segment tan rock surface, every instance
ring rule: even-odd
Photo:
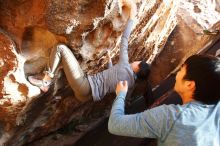
[[[1,68],[0,85],[1,94],[0,103],[0,125],[1,129],[0,136],[0,146],[4,143],[11,146],[16,145],[23,145],[55,131],[68,123],[72,121],[76,121],[76,125],[85,125],[78,137],[82,136],[87,131],[85,127],[91,128],[107,116],[109,112],[114,95],[109,95],[101,102],[95,103],[91,101],[87,103],[83,104],[79,102],[74,98],[74,94],[68,84],[62,71],[58,71],[58,77],[54,85],[48,93],[41,95],[39,89],[29,84],[25,77],[30,74],[34,74],[41,73],[46,68],[51,49],[59,43],[65,43],[70,47],[86,73],[91,74],[104,70],[107,61],[106,56],[106,49],[109,49],[114,63],[118,61],[118,53],[121,34],[128,18],[127,12],[130,10],[124,7],[121,15],[119,15],[119,4],[117,0],[101,0],[97,1],[91,0],[18,0],[8,1],[0,0],[0,50],[0,64]],[[219,1],[215,1],[209,2],[209,0],[197,1],[190,1],[184,0],[180,2],[175,0],[136,0],[138,8],[137,19],[136,24],[130,38],[129,45],[129,55],[130,61],[145,59],[152,64],[152,73],[150,79],[154,86],[158,85],[160,81],[173,71],[185,58],[211,45],[217,40],[220,27],[220,22]]]

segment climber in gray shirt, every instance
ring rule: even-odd
[[[52,51],[50,59],[51,61],[52,59],[49,69],[42,80],[36,79],[35,76],[29,76],[28,79],[32,84],[38,86],[44,93],[48,90],[53,78],[54,78],[54,74],[60,62],[62,63],[65,74],[68,81],[71,87],[74,91],[75,95],[78,100],[83,102],[87,101],[92,98],[94,101],[98,101],[102,99],[107,93],[113,93],[117,84],[117,82],[123,80],[127,80],[130,88],[135,84],[136,77],[144,80],[148,78],[149,72],[149,65],[144,61],[136,61],[130,64],[129,65],[128,50],[128,41],[130,34],[132,30],[133,22],[136,12],[136,3],[129,1],[128,5],[130,8],[130,17],[128,21],[125,29],[122,36],[118,63],[113,66],[111,64],[111,59],[110,62],[109,68],[103,71],[93,75],[86,76],[83,72],[78,62],[75,57],[71,51],[66,45],[60,44]]]
[[[136,75],[135,73],[139,73],[138,72],[135,67],[140,63],[134,62],[136,64],[129,64],[128,53],[127,48],[128,50],[128,39],[130,35],[133,22],[132,20],[129,20],[127,24],[127,26],[122,36],[122,39],[120,49],[119,60],[117,64],[111,67],[104,71],[91,76],[88,76],[88,80],[90,84],[92,91],[92,95],[94,100],[99,100],[103,98],[106,94],[106,93],[110,93],[114,92],[116,86],[118,81],[123,80],[127,80],[130,86],[128,87],[130,88],[134,85],[135,81]]]

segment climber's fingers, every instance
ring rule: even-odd
[[[122,13],[127,13],[130,17],[130,19],[134,19],[136,15],[137,11],[136,3],[135,0],[118,0],[119,9],[119,13],[122,15],[125,15]]]

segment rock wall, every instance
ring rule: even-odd
[[[1,93],[0,104],[0,145],[23,145],[48,134],[60,128],[71,121],[75,121],[79,125],[84,125],[84,128],[77,128],[82,134],[92,127],[108,115],[114,95],[107,95],[103,101],[96,103],[91,101],[87,103],[81,103],[74,98],[74,94],[68,85],[62,70],[57,71],[57,78],[54,85],[47,94],[42,94],[38,88],[31,85],[26,79],[26,75],[42,73],[47,67],[49,55],[52,49],[59,43],[65,43],[71,48],[73,53],[76,57],[84,71],[88,74],[93,74],[103,70],[107,61],[106,53],[109,49],[113,60],[113,64],[117,62],[121,34],[128,19],[129,8],[123,6],[121,13],[120,6],[120,1],[114,0],[18,0],[8,1],[0,0],[0,50],[0,63],[1,67],[0,86]],[[151,82],[155,86],[178,66],[187,57],[212,45],[219,37],[219,25],[220,15],[219,8],[220,2],[216,0],[211,2],[209,0],[197,1],[190,1],[184,0],[180,2],[175,0],[168,1],[164,0],[134,0],[138,7],[137,20],[129,41],[129,57],[130,61],[146,59],[148,63],[152,64]]]

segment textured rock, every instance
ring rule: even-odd
[[[219,33],[220,25],[219,21],[220,19],[219,6],[220,2],[216,0],[211,2],[207,0],[199,1],[195,1],[181,0],[178,10],[177,15],[177,19],[178,23],[169,38],[163,50],[157,58],[152,65],[152,72],[151,80],[153,85],[157,85],[163,78],[167,77],[168,74],[178,66],[182,64],[185,59],[191,55],[206,49],[214,44],[220,37]],[[200,8],[200,11],[197,9]],[[211,19],[208,18],[211,17]]]
[[[24,63],[24,59],[22,56],[18,55],[16,51],[16,47],[14,43],[10,38],[10,37],[7,33],[0,29],[0,48],[1,46],[0,61],[1,66],[0,75],[0,81],[1,83],[0,88],[1,92],[0,97],[0,120],[2,125],[1,132],[1,136],[2,138],[0,144],[2,145],[3,142],[5,142],[5,138],[9,136],[9,132],[10,134],[14,129],[16,125],[16,118],[25,105],[26,104],[37,95],[39,95],[40,91],[37,87],[32,86],[25,78],[23,67]]]
[[[78,101],[74,98],[74,94],[68,85],[65,76],[60,69],[57,73],[57,78],[54,85],[48,93],[41,95],[39,89],[29,84],[25,78],[27,75],[41,73],[46,69],[51,49],[59,43],[65,43],[70,47],[86,73],[91,74],[104,70],[107,60],[105,55],[108,48],[113,58],[113,63],[117,62],[121,34],[128,18],[129,9],[123,6],[122,15],[119,14],[120,10],[120,3],[116,0],[27,0],[18,0],[8,1],[0,0],[0,50],[0,64],[1,68],[0,85],[1,94],[0,103],[0,146],[4,143],[11,146],[16,145],[23,145],[57,130],[71,121],[77,121],[76,125],[84,125],[74,129],[81,132],[81,136],[87,131],[85,127],[92,127],[107,116],[111,105],[113,95],[106,96],[105,100],[101,102],[95,103],[91,101],[83,104]],[[219,2],[206,0],[200,1],[193,1],[181,0],[181,2],[174,0],[136,0],[138,8],[137,19],[135,26],[129,41],[129,55],[130,61],[146,59],[152,66],[151,82],[155,86],[178,66],[187,57],[211,45],[218,39],[220,26],[219,22],[220,18]]]

